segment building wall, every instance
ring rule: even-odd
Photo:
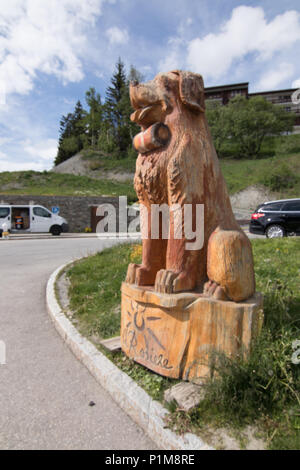
[[[252,93],[248,93],[248,82],[244,83],[227,85],[205,88],[205,99],[220,103],[225,106],[234,96],[239,95],[249,98],[256,96],[261,96],[271,103],[282,106],[289,112],[294,112],[296,116],[295,126],[300,126],[300,104],[292,104],[292,95],[297,89],[289,89],[283,90]]]
[[[240,84],[226,85],[222,86],[212,87],[205,88],[205,99],[215,101],[213,102],[218,102],[224,105],[228,104],[229,100],[233,98],[238,95],[248,97],[248,83],[244,83]]]
[[[261,96],[273,104],[282,106],[286,111],[295,113],[296,117],[295,126],[300,126],[300,104],[294,104],[292,101],[292,96],[296,89],[289,89],[287,90],[283,90],[249,94],[249,98],[256,96]]]

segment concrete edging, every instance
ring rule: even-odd
[[[55,289],[56,281],[61,271],[66,269],[69,265],[73,264],[74,260],[61,266],[53,272],[47,283],[46,296],[47,309],[56,329],[78,360],[80,360],[99,383],[112,397],[114,400],[146,433],[159,447],[165,450],[214,450],[214,448],[205,443],[202,439],[193,434],[189,433],[179,436],[170,430],[165,428],[163,419],[168,412],[159,402],[155,401],[125,373],[121,371],[103,354],[90,342],[79,333],[68,318],[64,314],[56,298]]]

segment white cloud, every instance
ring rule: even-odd
[[[272,69],[268,71],[262,76],[257,85],[256,88],[261,91],[275,89],[279,87],[281,83],[282,83],[288,79],[293,75],[294,71],[294,66],[289,63],[281,63],[276,67],[272,67]]]
[[[95,70],[94,73],[97,78],[103,79],[104,77],[104,73],[100,70]]]
[[[122,30],[115,26],[106,30],[106,36],[108,37],[110,44],[114,45],[115,44],[119,44],[119,45],[128,43],[129,39],[129,35],[127,30]]]
[[[10,0],[1,2],[0,15],[0,80],[7,93],[16,93],[25,94],[32,90],[35,78],[38,72],[54,75],[64,83],[80,81],[83,77],[82,63],[81,61],[86,43],[86,32],[95,22],[97,16],[101,14],[101,5],[105,0],[51,0],[44,1],[38,0]]]
[[[57,152],[57,137],[53,138],[53,134],[49,133],[49,127],[46,120],[41,118],[41,114],[37,114],[34,120],[33,115],[32,108],[27,106],[28,98],[22,98],[18,96],[10,96],[10,106],[0,113],[0,131],[1,135],[0,139],[1,163],[1,171],[6,171],[27,170],[31,169],[40,170],[49,169],[53,166],[53,162]]]
[[[16,171],[37,170],[35,171],[49,170],[53,165],[53,161],[56,155],[57,149],[57,141],[53,139],[46,139],[39,142],[32,142],[29,138],[25,141],[20,143],[23,149],[23,156],[22,161],[12,160],[9,155],[1,151],[0,152],[0,171]]]
[[[4,160],[8,158],[6,154],[1,151],[0,152],[0,160]]]
[[[256,54],[258,60],[265,60],[269,59],[277,52],[285,50],[300,40],[300,14],[295,11],[288,11],[282,14],[278,15],[271,21],[268,24],[264,15],[264,10],[260,7],[255,7],[239,6],[232,11],[231,18],[225,23],[222,26],[219,33],[213,34],[209,34],[202,38],[198,37],[190,41],[187,47],[188,54],[187,59],[188,66],[193,70],[201,73],[206,77],[218,78],[227,73],[234,62],[245,59],[248,54]]]
[[[6,137],[0,137],[0,146],[4,145],[12,141],[12,138]],[[1,150],[0,152],[0,157],[1,155]]]
[[[23,143],[24,147],[24,151],[33,157],[44,160],[49,161],[52,163],[56,155],[57,151],[57,140],[53,139],[47,139],[37,143],[32,143],[29,139]]]
[[[159,62],[159,71],[162,72],[168,72],[171,70],[181,69],[180,62],[180,57],[178,49],[176,49],[165,55],[164,59]]]
[[[2,108],[6,106],[6,85],[5,83],[0,81],[0,108]]]
[[[300,78],[298,79],[293,81],[292,84],[292,88],[300,88]]]
[[[42,162],[32,161],[20,162],[12,161],[9,157],[8,155],[3,152],[0,151],[0,172],[9,171],[20,171],[33,170],[40,171],[44,169],[45,169],[45,167]]]
[[[63,102],[69,106],[75,106],[75,99],[73,99],[63,98]]]
[[[23,163],[11,161],[10,159],[4,160],[0,159],[0,172],[22,171],[28,171],[32,170],[37,171],[42,171],[46,169],[41,163],[38,163],[34,161],[30,162]]]

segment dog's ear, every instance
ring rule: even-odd
[[[179,76],[179,92],[181,101],[188,107],[192,110],[199,113],[205,111],[205,105],[204,84],[203,79],[201,75],[190,72],[182,71],[175,71]]]

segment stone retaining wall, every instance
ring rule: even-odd
[[[83,232],[86,227],[91,227],[91,206],[98,206],[102,204],[112,204],[116,209],[118,214],[119,201],[117,197],[93,196],[84,197],[62,196],[40,196],[8,195],[0,195],[0,204],[21,205],[33,205],[31,204],[42,205],[51,211],[52,207],[57,206],[61,209],[59,215],[65,218],[69,224],[69,232]]]

